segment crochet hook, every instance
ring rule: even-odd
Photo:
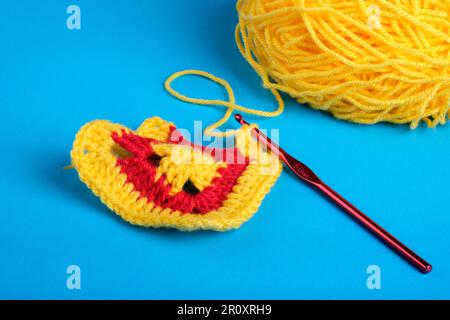
[[[404,258],[420,271],[424,273],[428,273],[432,270],[432,266],[402,243],[367,216],[340,195],[330,187],[320,180],[314,172],[304,164],[293,157],[273,142],[256,128],[252,128],[253,132],[258,140],[280,158],[283,163],[298,177],[319,190],[348,213],[353,218],[391,248],[398,254]],[[249,125],[240,114],[236,114],[235,119],[242,125]]]

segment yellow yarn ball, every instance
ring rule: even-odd
[[[236,40],[243,55],[261,77],[265,88],[285,92],[301,103],[307,103],[314,108],[331,112],[335,117],[355,122],[369,124],[385,121],[395,123],[409,123],[413,129],[423,120],[431,127],[445,123],[450,114],[450,0],[239,0],[237,6],[239,21],[236,32]]]

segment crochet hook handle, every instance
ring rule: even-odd
[[[348,213],[353,218],[363,226],[375,235],[397,253],[404,258],[420,271],[424,273],[428,273],[432,270],[432,266],[402,243],[363,213],[335,191],[319,179],[315,173],[305,165],[290,155],[280,147],[273,142],[256,128],[252,128],[256,134],[256,138],[265,145],[285,163],[298,177],[319,189],[324,194]],[[242,125],[249,125],[238,113],[234,118]]]
[[[403,257],[419,270],[424,273],[428,273],[432,270],[432,266],[388,232],[363,213],[335,191],[323,182],[315,186],[336,203],[347,212],[356,220],[367,229],[373,233],[396,252]]]

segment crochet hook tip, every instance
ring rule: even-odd
[[[249,124],[243,119],[243,118],[241,114],[236,114],[234,117],[237,122],[241,125]]]

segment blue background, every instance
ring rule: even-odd
[[[260,80],[239,54],[232,37],[237,19],[233,0],[197,1],[193,0],[151,1],[23,1],[3,0],[0,9],[0,102],[2,118],[0,141],[2,148],[0,190],[0,298],[194,298],[313,298],[336,299],[450,298],[450,219],[448,199],[450,125],[429,129],[423,126],[413,132],[406,126],[387,125],[365,126],[347,123],[297,104],[287,97],[287,110],[281,117],[270,119],[247,117],[265,128],[281,128],[280,141],[285,148],[311,166],[322,178],[387,229],[430,261],[435,268],[431,274],[421,275],[317,193],[288,174],[283,174],[254,217],[239,230],[225,233],[204,232],[184,233],[173,230],[146,229],[130,226],[105,208],[78,179],[75,171],[61,169],[70,162],[69,154],[74,135],[83,124],[94,119],[108,119],[135,128],[146,118],[155,115],[175,122],[179,127],[192,129],[194,119],[208,124],[222,116],[224,110],[189,105],[174,99],[163,90],[163,80],[173,72],[188,68],[207,70],[230,81],[241,104],[255,107],[274,106],[273,98],[261,86]],[[207,98],[224,98],[222,89],[202,79],[186,78],[177,82],[176,87],[186,93]],[[82,30],[67,30],[65,9],[72,4],[80,5],[82,13]],[[82,290],[66,289],[66,267],[72,264],[80,265],[82,274]],[[380,265],[382,273],[382,290],[368,290],[366,268],[373,264]]]

